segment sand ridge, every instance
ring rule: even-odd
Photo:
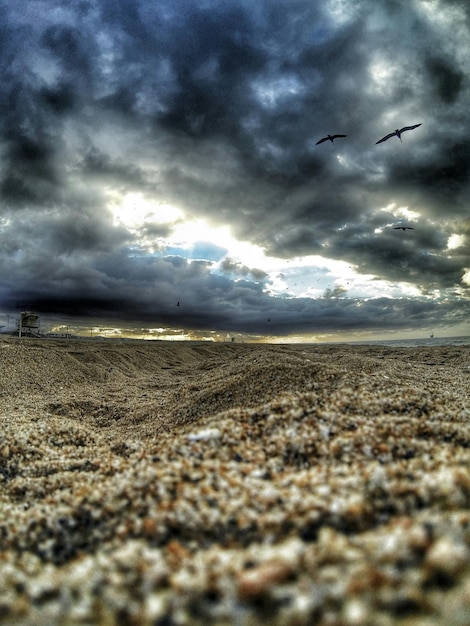
[[[464,347],[408,349],[362,346],[340,346],[17,340],[0,341],[2,442],[0,446],[0,598],[0,609],[7,623],[269,624],[465,624],[470,608],[469,350]]]

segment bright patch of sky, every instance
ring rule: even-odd
[[[344,261],[313,255],[285,259],[266,255],[265,250],[261,247],[246,241],[241,241],[234,237],[229,226],[216,226],[203,219],[190,219],[181,209],[171,205],[152,202],[139,193],[130,193],[122,197],[110,195],[108,207],[113,215],[115,225],[123,226],[137,236],[139,248],[157,256],[175,255],[191,260],[204,260],[212,264],[211,273],[224,273],[223,260],[228,258],[249,268],[265,272],[265,291],[273,296],[288,298],[317,298],[329,293],[337,295],[343,294],[353,298],[420,296],[420,290],[408,283],[379,280],[372,275],[358,274],[353,266]],[[420,214],[406,207],[392,203],[379,210],[393,215],[395,219],[408,223],[417,220]],[[154,238],[146,236],[145,226],[164,225],[169,226],[170,234]],[[449,245],[454,248],[463,244],[462,237],[455,235],[449,238]],[[376,229],[376,233],[382,232],[384,227]]]
[[[341,26],[345,25],[354,19],[357,14],[361,9],[361,6],[349,0],[328,0],[327,6],[336,25]]]
[[[390,214],[397,220],[401,222],[405,222],[409,223],[413,222],[417,222],[421,214],[418,212],[410,209],[406,206],[399,206],[395,203],[391,203],[384,208],[379,209],[379,211]],[[388,224],[386,225],[375,229],[376,233],[382,232],[384,228],[392,224]]]
[[[458,248],[464,245],[466,239],[464,235],[456,234],[452,234],[448,239],[447,245],[447,249],[449,250],[453,250]]]
[[[148,200],[140,193],[129,193],[122,198],[110,193],[110,201],[108,205],[109,210],[113,213],[114,225],[121,225],[127,228],[131,232],[136,232],[141,230],[142,226],[149,223],[166,224],[176,223],[183,218],[184,215],[182,210],[172,205],[156,203]]]
[[[452,6],[446,2],[445,7],[445,11],[442,10],[443,3],[439,0],[421,0],[418,4],[419,8],[425,16],[432,20],[434,25],[441,28],[456,27],[460,23],[465,21],[465,14],[461,7],[457,6]]]
[[[395,87],[395,82],[399,76],[399,68],[391,64],[389,60],[386,60],[377,55],[375,59],[372,60],[369,67],[369,71],[372,81],[368,91],[369,94],[379,94],[383,95],[391,92]]]
[[[290,96],[295,96],[304,91],[305,87],[295,75],[288,76],[278,77],[261,81],[258,79],[252,84],[252,88],[258,100],[263,107],[269,109],[275,109],[278,105],[280,99],[284,99]]]

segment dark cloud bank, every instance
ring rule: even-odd
[[[19,0],[0,6],[0,307],[5,314],[25,306],[44,314],[156,327],[287,336],[295,334],[342,331],[416,329],[463,324],[469,312],[470,260],[469,4],[450,0],[434,3],[367,0],[347,4],[337,1],[159,0],[53,2]],[[192,260],[143,247],[142,241],[171,234],[171,225],[149,225],[131,229],[114,222],[108,194],[138,193],[183,208],[188,218],[202,218],[215,225],[229,225],[237,238],[262,246],[268,255],[289,258],[312,255],[348,262],[358,273],[411,287],[408,297],[354,297],[338,288],[315,298],[273,297],[266,271],[226,258],[215,272],[210,260]],[[379,145],[374,142],[393,129],[419,122],[423,126]],[[315,146],[317,139],[336,131],[349,137]],[[393,230],[401,224],[414,226],[414,231]]]

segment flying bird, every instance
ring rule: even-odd
[[[410,230],[416,230],[412,227],[398,226],[399,227],[395,227],[393,228],[398,230],[400,229],[404,231],[409,229]]]
[[[329,140],[330,141],[333,143],[334,143],[334,139],[337,138],[347,137],[347,135],[341,134],[336,134],[332,135],[328,134],[327,136],[319,140],[315,145],[317,145]]]
[[[406,131],[414,129],[422,125],[421,123],[416,125],[408,126],[404,127],[400,129],[397,129],[376,142],[376,144],[378,144],[387,140],[392,137],[397,136],[402,142],[401,138],[401,134]]]

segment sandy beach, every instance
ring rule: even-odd
[[[15,625],[85,624],[163,626],[207,625],[266,626],[336,625],[467,626],[470,621],[470,352],[468,347],[392,348],[380,346],[314,345],[272,345],[188,342],[134,342],[0,338],[0,623]]]

